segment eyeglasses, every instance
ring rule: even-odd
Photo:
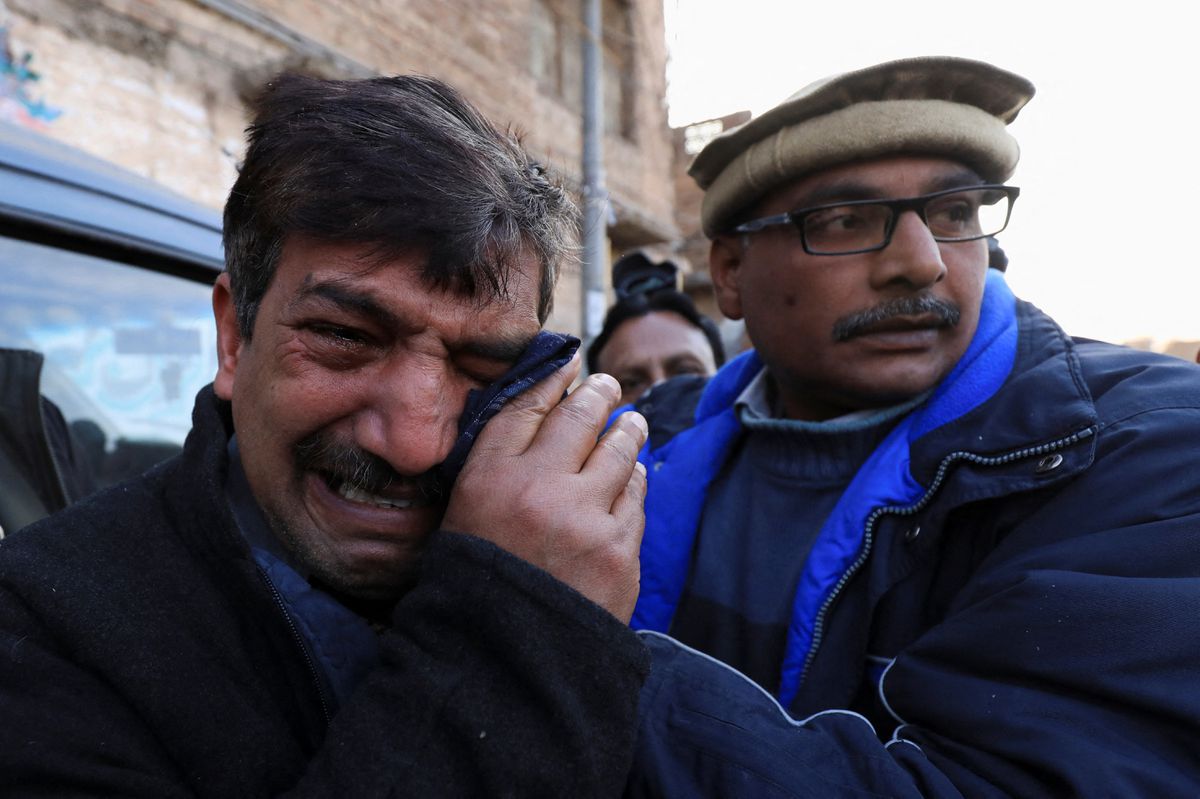
[[[804,252],[815,255],[848,255],[882,250],[889,245],[901,214],[914,210],[928,227],[936,242],[965,242],[994,236],[1005,229],[1014,203],[1020,192],[1018,187],[988,184],[947,190],[910,198],[887,200],[848,201],[794,210],[784,214],[752,220],[735,227],[732,232],[746,234],[758,232],[772,226],[792,225],[799,231]]]

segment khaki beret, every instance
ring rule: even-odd
[[[728,229],[739,213],[773,190],[813,172],[849,162],[894,155],[911,154],[939,156],[961,161],[992,183],[1010,178],[1019,159],[1019,147],[1005,128],[1034,94],[1034,86],[1026,79],[983,62],[953,57],[923,57],[893,61],[820,80],[803,88],[776,107],[712,140],[695,158],[688,172],[705,192],[701,213],[703,230],[710,238]]]

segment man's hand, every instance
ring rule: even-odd
[[[570,364],[510,401],[482,431],[454,487],[442,525],[445,530],[469,533],[488,540],[544,570],[627,622],[637,599],[640,575],[638,555],[644,524],[645,472],[635,459],[648,434],[645,420],[635,412],[623,414],[597,442],[607,419],[620,400],[620,385],[608,375],[592,375],[560,403],[559,398],[578,374],[582,362],[577,354]]]

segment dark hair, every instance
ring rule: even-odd
[[[1006,254],[999,244],[998,240],[993,236],[987,238],[989,261],[989,268],[995,269],[1000,272],[1006,272],[1008,264],[1008,259]]]
[[[543,322],[550,312],[560,261],[574,254],[578,211],[564,189],[525,153],[515,135],[500,132],[451,86],[427,76],[403,76],[337,81],[284,73],[269,83],[257,100],[245,161],[224,209],[224,245],[240,330],[250,338],[257,309],[270,283],[288,234],[301,234],[324,240],[370,244],[381,261],[415,250],[427,258],[421,276],[433,286],[487,299],[505,295],[509,271],[529,252],[541,263],[539,317]]]
[[[716,367],[722,366],[725,360],[725,350],[717,325],[713,320],[699,312],[689,296],[676,290],[667,288],[645,293],[629,294],[619,299],[608,311],[601,331],[587,348],[586,360],[589,373],[597,372],[600,353],[618,328],[627,321],[641,317],[653,312],[672,312],[678,314],[703,332],[712,350]]]
[[[612,269],[613,290],[618,301],[629,295],[644,294],[664,288],[678,288],[678,266],[670,260],[655,261],[642,252],[636,251],[623,256],[614,263]]]

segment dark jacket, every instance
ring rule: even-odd
[[[1011,372],[991,397],[950,423],[922,432],[908,447],[909,473],[919,489],[914,502],[869,507],[856,540],[819,609],[796,690],[785,713],[772,697],[727,667],[659,635],[648,636],[655,664],[642,698],[642,729],[632,795],[843,796],[1200,796],[1200,639],[1194,629],[1200,603],[1200,369],[1184,361],[1065,336],[1050,319],[1025,302],[1016,304],[1018,329]],[[718,445],[688,436],[737,437],[739,430],[704,424],[717,413],[700,400],[698,424],[647,456],[651,495],[673,471],[711,471],[696,456]],[[654,546],[686,560],[676,541],[662,539],[672,520],[649,511],[643,555],[643,597],[658,591],[645,553]],[[735,360],[705,389],[732,398],[748,377]],[[650,393],[655,415],[695,406],[695,400]],[[651,428],[678,425],[651,418]]]
[[[0,542],[0,796],[246,797],[277,795],[327,797],[418,796],[605,796],[619,792],[631,757],[637,693],[645,674],[646,650],[625,626],[547,574],[474,537],[438,532],[428,545],[417,584],[395,609],[392,628],[379,637],[382,660],[331,720],[302,643],[235,526],[223,494],[230,410],[207,389],[199,396],[184,454]]]

